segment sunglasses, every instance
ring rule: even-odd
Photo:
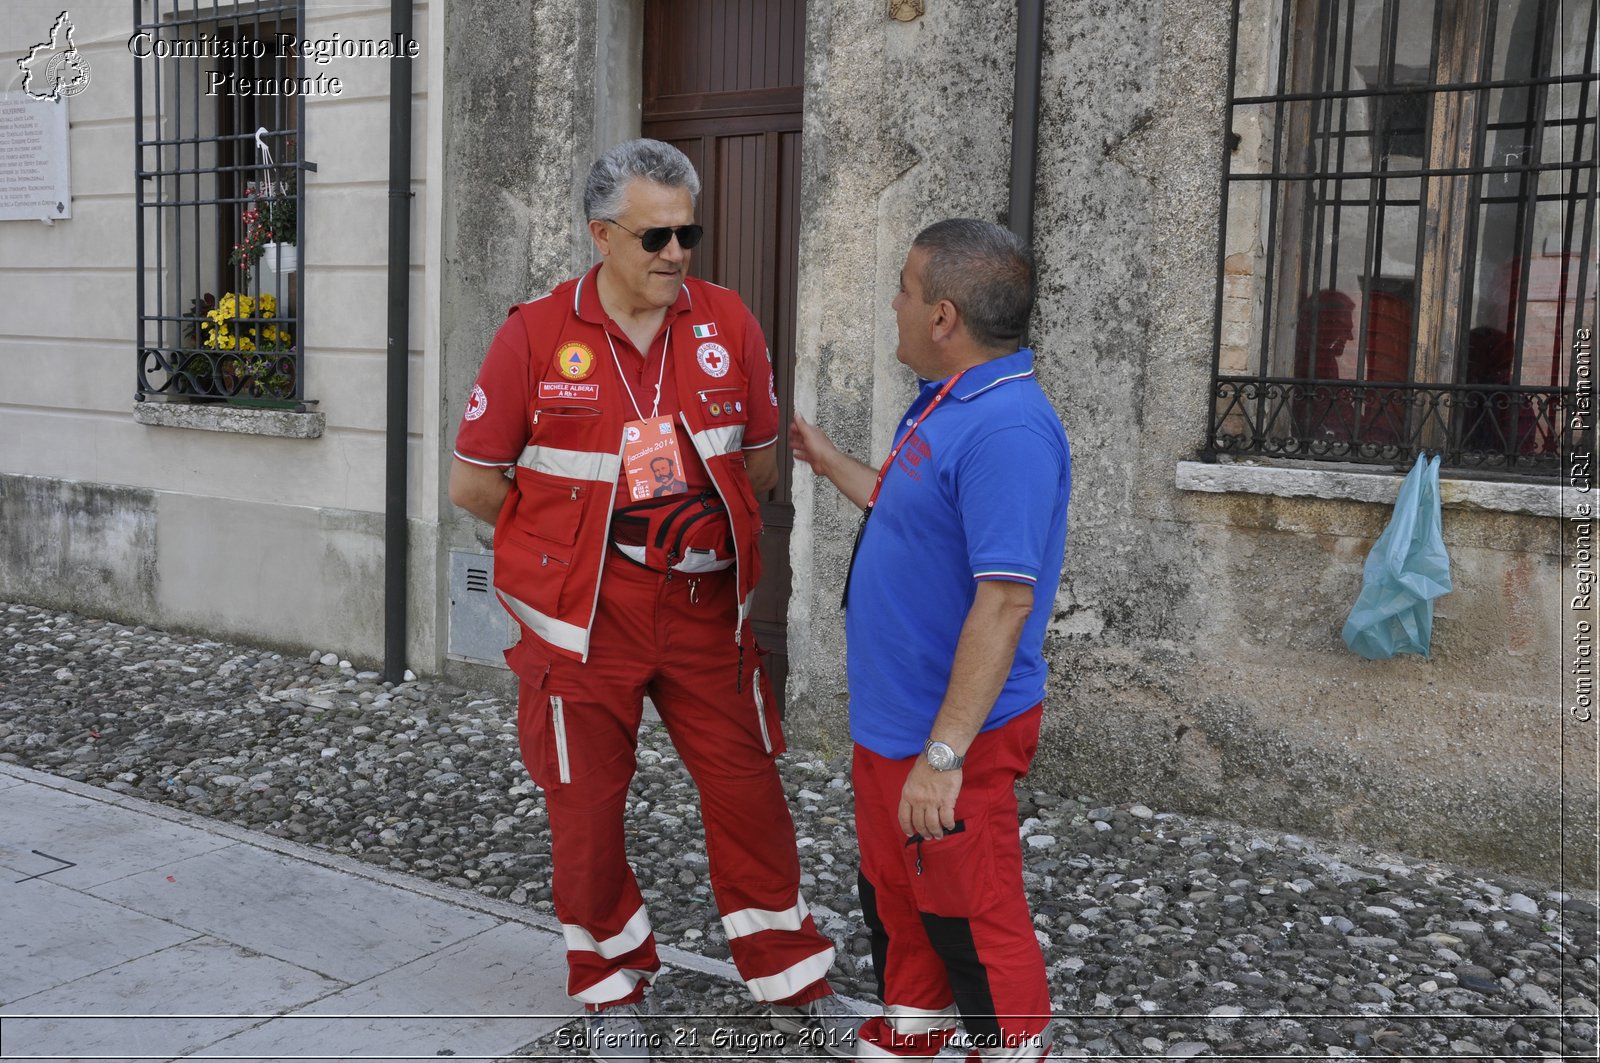
[[[640,234],[611,219],[606,219],[612,224],[638,238],[644,251],[651,253],[661,252],[675,236],[680,247],[685,251],[692,250],[702,239],[705,230],[698,223],[674,227],[651,227]]]

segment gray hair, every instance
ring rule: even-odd
[[[955,305],[969,333],[984,347],[995,348],[1018,343],[1025,333],[1035,294],[1035,273],[1032,252],[1017,235],[991,222],[968,218],[953,218],[937,222],[920,231],[912,245],[928,253],[921,274],[924,301],[931,304],[947,298]]]
[[[614,220],[626,211],[626,186],[633,178],[642,178],[666,187],[687,189],[692,201],[697,200],[700,190],[700,180],[689,158],[678,149],[666,143],[651,139],[636,139],[619,143],[599,157],[590,168],[584,191],[583,203],[586,220]]]

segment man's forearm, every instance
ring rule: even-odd
[[[944,742],[964,755],[991,712],[1009,674],[1033,600],[1033,586],[1009,581],[980,581],[959,638],[947,689],[929,738]],[[899,823],[905,834],[936,838],[955,826],[955,807],[963,779],[960,770],[936,772],[921,755],[915,761],[901,792]]]
[[[458,458],[452,464],[448,492],[451,503],[493,527],[496,523],[512,482],[497,468],[473,465],[462,461]]]
[[[877,474],[871,467],[849,455],[835,450],[836,457],[831,460],[824,474],[836,487],[843,494],[859,508],[865,509],[872,493]]]
[[[949,685],[929,737],[948,744],[963,753],[982,727],[1003,688],[1014,661],[1022,630],[1032,609],[1034,586],[1007,580],[988,580],[979,582],[976,596],[964,623],[956,649]]]

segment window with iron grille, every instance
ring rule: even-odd
[[[195,0],[133,0],[134,16],[138,331],[137,400],[305,408],[301,262],[305,244],[303,173],[316,169],[299,154],[305,99],[299,92],[297,55],[282,39],[304,24],[304,0],[233,5]]]
[[[1229,455],[1406,465],[1420,452],[1443,454],[1445,467],[1509,478],[1560,476],[1574,448],[1592,446],[1592,387],[1587,346],[1595,323],[1595,0],[1235,0],[1210,424],[1205,459]]]

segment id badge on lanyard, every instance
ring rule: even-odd
[[[684,479],[676,428],[671,417],[663,415],[629,422],[624,426],[623,464],[629,499],[635,501],[686,493],[689,487]]]
[[[686,493],[689,489],[685,479],[676,429],[671,416],[659,414],[661,391],[670,345],[671,330],[668,326],[663,342],[662,356],[651,414],[648,418],[642,412],[624,373],[609,333],[607,339],[619,377],[639,418],[624,425],[623,451],[624,477],[630,502]]]

